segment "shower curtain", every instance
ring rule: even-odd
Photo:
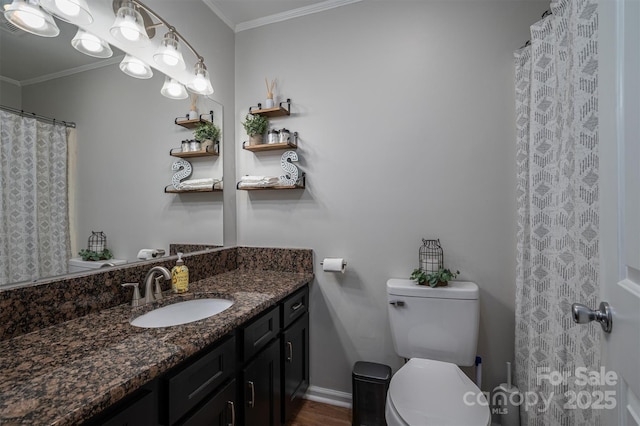
[[[0,211],[0,285],[34,279],[38,277],[67,273],[67,264],[70,254],[67,190],[67,128],[59,124],[50,124],[9,112],[0,111],[0,176],[1,180]]]
[[[591,399],[594,388],[575,379],[580,367],[596,372],[600,365],[599,327],[573,324],[569,307],[576,301],[595,308],[599,297],[598,197],[598,129],[597,2],[589,0],[558,0],[551,3],[551,14],[531,27],[531,44],[515,52],[516,83],[517,169],[518,224],[517,233],[516,329],[515,342],[516,384],[526,400],[520,407],[522,425],[599,425],[600,419]]]

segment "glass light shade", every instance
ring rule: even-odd
[[[186,66],[182,55],[177,37],[172,31],[166,33],[161,44],[153,57],[156,63],[161,66],[168,66],[180,70],[184,70]]]
[[[132,2],[128,1],[124,1],[121,6],[116,15],[116,18],[110,30],[111,35],[118,40],[138,47],[146,45],[149,41],[147,33],[144,27],[144,22],[142,16],[135,8]]]
[[[180,83],[176,80],[168,76],[166,76],[164,84],[161,90],[161,94],[166,97],[172,99],[187,99],[188,95],[186,88]]]
[[[209,74],[202,60],[195,64],[194,71],[195,75],[192,81],[187,86],[191,92],[198,94],[205,95],[209,95],[215,92],[209,78]]]
[[[7,20],[17,27],[25,31],[39,36],[48,37],[56,37],[60,31],[51,15],[38,6],[38,2],[33,0],[15,0],[4,10],[4,15]]]
[[[87,25],[93,23],[93,17],[85,0],[40,0],[40,6],[52,13],[62,20],[76,24],[83,25]]]
[[[98,37],[83,30],[79,29],[75,36],[72,40],[71,43],[74,48],[82,53],[93,57],[102,58],[107,58],[112,57],[113,53],[108,43]]]
[[[147,79],[152,77],[153,73],[150,67],[146,63],[139,59],[127,54],[118,67],[126,74],[133,77],[143,79]]]

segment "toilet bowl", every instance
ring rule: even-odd
[[[416,358],[413,358],[400,368],[392,378],[387,395],[385,415],[388,426],[489,426],[491,421],[490,411],[486,399],[477,386],[454,364],[446,362]]]

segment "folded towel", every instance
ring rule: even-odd
[[[252,176],[246,175],[248,176],[242,176],[240,180],[240,182],[246,183],[265,184],[276,184],[279,180],[279,178],[274,176]]]
[[[179,185],[179,190],[189,190],[209,188],[216,188],[216,185],[221,185],[221,179],[205,178],[202,179],[194,179],[182,181]]]
[[[261,188],[274,187],[278,185],[279,184],[276,180],[276,182],[242,182],[242,181],[238,183],[238,189],[249,188]]]

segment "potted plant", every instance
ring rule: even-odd
[[[109,249],[105,248],[103,251],[99,252],[83,249],[78,253],[84,261],[94,261],[107,260],[112,258],[113,256]]]
[[[198,123],[194,131],[194,137],[196,140],[201,142],[201,148],[203,151],[207,151],[208,147],[213,146],[219,139],[220,134],[220,130],[213,122],[206,121]]]
[[[457,277],[460,272],[456,271],[455,273],[448,269],[444,268],[440,268],[439,270],[431,273],[427,273],[420,269],[416,269],[411,273],[410,279],[414,280],[420,285],[428,285],[431,287],[436,287],[447,286],[449,281]]]
[[[250,137],[249,142],[250,145],[257,145],[263,143],[263,136],[267,129],[269,124],[268,119],[264,116],[260,115],[246,114],[245,120],[242,124],[245,130]]]

